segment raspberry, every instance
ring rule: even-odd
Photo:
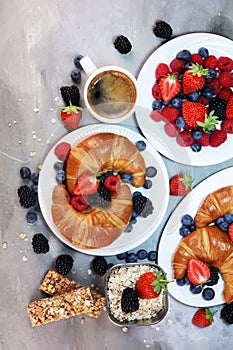
[[[228,133],[233,134],[233,120],[231,120],[225,119],[227,120],[223,120],[221,124],[221,129],[224,130]]]
[[[24,185],[22,186],[20,186],[18,190],[19,201],[22,207],[26,208],[30,208],[32,206],[36,204],[36,198],[35,194],[33,190],[28,187],[30,186]]]
[[[102,256],[98,256],[94,258],[92,262],[92,268],[93,272],[103,277],[107,270],[107,263],[106,259]]]
[[[207,98],[201,95],[200,96],[197,101],[197,102],[202,104],[206,106],[209,104],[210,99]]]
[[[227,104],[226,109],[226,118],[232,120],[233,118],[233,96],[231,96]]]
[[[193,144],[193,139],[191,133],[189,131],[185,130],[183,131],[181,131],[177,136],[177,142],[179,145],[184,147],[191,146],[192,142]]]
[[[123,291],[122,293],[121,302],[121,307],[122,311],[126,313],[133,312],[137,311],[139,308],[139,296],[136,290],[130,287],[126,287]]]
[[[227,132],[224,130],[214,130],[210,135],[209,142],[211,147],[217,147],[219,146],[227,140]]]
[[[71,85],[73,86],[64,86],[60,88],[61,95],[67,107],[68,106],[70,105],[70,103],[74,106],[78,106],[79,104],[80,97],[80,93],[78,87],[75,85]]]
[[[152,96],[157,100],[162,100],[161,92],[158,84],[154,84],[154,86],[152,88]]]
[[[73,261],[74,261],[72,257],[71,256],[67,254],[63,254],[63,255],[58,256],[55,263],[55,270],[59,273],[63,275],[64,275],[68,274],[71,270],[73,265]]]
[[[211,88],[213,89],[214,95],[218,95],[218,93],[219,93],[221,89],[221,85],[219,79],[217,78],[213,78],[211,81],[206,84],[206,87]]]
[[[203,65],[203,60],[201,55],[199,54],[192,54],[190,58],[190,62],[195,63],[193,64],[199,63],[197,64]]]
[[[218,97],[226,101],[228,101],[233,94],[232,90],[229,88],[227,88],[223,87],[222,89],[221,87],[220,93],[219,91]]]
[[[154,35],[160,38],[165,39],[170,39],[172,35],[173,31],[170,25],[164,21],[157,21],[155,26],[153,30]]]
[[[153,110],[150,115],[150,118],[157,122],[164,120],[164,118],[162,114],[159,110]]]
[[[171,137],[176,137],[179,129],[174,122],[168,122],[164,125],[164,129],[167,135]]]
[[[43,234],[39,233],[37,234],[35,234],[32,239],[32,245],[33,249],[36,254],[45,254],[49,251],[49,247],[48,240]]]
[[[157,67],[155,71],[155,77],[157,81],[164,75],[166,75],[170,73],[170,70],[167,64],[164,63],[160,63]]]
[[[124,35],[120,35],[116,37],[113,44],[114,44],[114,47],[122,54],[126,54],[130,52],[132,48],[132,44],[130,42],[128,38],[127,39]]]
[[[233,76],[230,72],[226,71],[224,72],[222,72],[219,76],[219,80],[221,85],[224,87],[228,88],[233,87]]]
[[[227,57],[219,57],[218,62],[218,68],[222,71],[229,71],[229,72],[233,70],[233,60],[231,58]]]
[[[166,121],[173,122],[176,120],[179,115],[179,110],[177,108],[170,106],[165,106],[162,110],[162,112],[161,112],[163,116]]]
[[[207,133],[203,132],[202,135],[201,139],[198,140],[199,144],[202,146],[209,146],[209,136],[211,136]]]
[[[186,61],[179,59],[175,58],[171,61],[170,66],[172,72],[178,73],[180,74],[184,72],[185,68]]]
[[[218,63],[218,62],[217,58],[213,55],[209,55],[208,57],[204,59],[204,66],[205,68],[214,69],[217,67]]]
[[[54,152],[57,158],[63,162],[66,162],[69,156],[71,149],[71,147],[69,143],[65,142],[61,142],[55,147]]]

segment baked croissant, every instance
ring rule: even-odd
[[[66,171],[66,183],[68,190],[72,195],[74,186],[79,175],[86,171],[91,173],[95,176],[97,176],[101,173],[111,171],[121,173],[129,173],[133,175],[133,180],[132,185],[136,187],[141,187],[145,181],[145,161],[141,154],[135,145],[129,140],[126,137],[111,133],[99,133],[86,138],[72,149],[67,162]]]
[[[205,199],[198,210],[195,219],[195,223],[197,227],[204,227],[208,225],[219,217],[227,213],[233,213],[233,186],[227,186],[209,194]]]
[[[225,282],[223,294],[226,303],[231,303],[233,300],[233,243],[227,234],[223,232],[216,226],[207,226],[192,232],[182,239],[178,246],[173,258],[173,268],[174,278],[179,279],[185,275],[189,259],[194,258],[199,259],[210,265],[216,267],[220,272]]]
[[[126,184],[121,183],[117,191],[112,193],[110,206],[106,208],[90,207],[82,212],[76,211],[70,203],[71,201],[69,194],[63,185],[56,185],[53,191],[52,198],[52,207],[51,207],[53,222],[61,233],[71,242],[78,247],[87,248],[97,248],[104,247],[110,244],[124,231],[128,224],[132,214],[132,197],[130,189]]]

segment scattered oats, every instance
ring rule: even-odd
[[[35,155],[36,157],[36,152],[35,151],[31,151],[29,154],[29,155],[32,159]]]
[[[20,98],[17,99],[19,100],[17,101],[22,102],[22,99]]]
[[[85,322],[85,318],[83,316],[80,321],[81,324],[83,325]]]
[[[11,121],[10,123],[9,121],[8,126],[11,127],[12,125]]]
[[[36,139],[38,137],[35,135],[33,135],[33,139]]]
[[[42,168],[42,164],[38,165],[38,170],[41,170]]]
[[[107,309],[105,305],[103,308],[104,311],[107,311]]]
[[[77,274],[76,273],[76,270],[72,270],[71,273],[73,275]]]
[[[41,142],[41,138],[37,138],[37,141],[40,142]]]
[[[26,256],[24,255],[22,258],[23,261],[26,262],[28,260]]]
[[[54,136],[54,134],[52,132],[51,135],[52,139]]]
[[[171,325],[173,324],[173,321],[170,319],[168,319],[167,322],[170,326]]]
[[[123,327],[122,330],[123,332],[127,333],[128,331],[128,327]]]
[[[27,237],[25,233],[21,233],[19,236],[20,239],[23,240]]]
[[[46,142],[45,142],[47,145],[50,144],[50,140],[46,140]]]
[[[22,253],[23,251],[23,249],[20,249],[19,252]]]
[[[2,244],[2,248],[5,249],[8,247],[8,243],[7,242],[3,242]]]
[[[146,343],[147,343],[147,340],[145,338],[143,342]]]
[[[51,106],[50,111],[53,111],[55,109],[52,107]]]
[[[160,330],[160,326],[158,326],[154,329],[157,329],[155,330],[159,332]]]
[[[39,108],[37,107],[36,107],[32,110],[36,113],[40,112],[39,111]]]
[[[56,119],[54,118],[52,118],[51,123],[54,124],[56,123]]]
[[[90,269],[88,269],[87,272],[88,275],[91,275],[92,274],[92,270]]]
[[[13,124],[17,124],[17,121],[15,120],[14,119]]]
[[[60,100],[58,99],[60,98],[56,97],[54,99],[56,102]]]
[[[19,140],[18,143],[21,144],[22,142],[22,140]]]
[[[91,287],[92,288],[96,287],[95,286],[92,282]]]

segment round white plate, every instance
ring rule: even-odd
[[[141,244],[151,236],[162,221],[167,208],[169,197],[169,180],[166,168],[161,157],[154,147],[145,139],[139,134],[129,129],[120,126],[107,124],[97,124],[80,128],[70,133],[64,137],[51,149],[44,162],[40,173],[38,191],[41,210],[44,217],[49,227],[59,239],[74,249],[92,255],[101,255],[105,256],[118,254],[132,249]],[[149,191],[142,188],[138,189],[152,200],[154,208],[153,213],[146,218],[138,218],[137,222],[134,226],[132,231],[128,233],[124,232],[109,246],[97,249],[85,249],[76,247],[62,235],[54,224],[51,216],[52,194],[53,190],[57,183],[55,178],[56,174],[54,167],[54,163],[58,160],[54,154],[54,150],[57,144],[61,142],[66,142],[70,143],[72,147],[86,138],[101,132],[110,132],[124,136],[131,140],[134,143],[139,140],[144,140],[147,145],[146,149],[142,153],[147,166],[154,166],[157,170],[157,175],[150,179],[154,182],[152,187]]]
[[[172,262],[174,253],[178,245],[181,240],[181,236],[179,234],[179,229],[181,225],[181,217],[185,214],[189,214],[194,218],[201,203],[208,194],[226,186],[233,185],[233,167],[229,168],[218,172],[208,178],[195,187],[180,203],[173,212],[166,225],[160,239],[158,253],[158,263],[167,273],[167,279],[173,279]],[[169,293],[176,299],[181,302],[190,306],[201,307],[219,305],[225,303],[222,293],[224,281],[220,276],[218,284],[212,287],[215,291],[215,296],[213,300],[209,301],[204,300],[200,294],[195,295],[191,293],[188,286],[178,286],[176,282],[170,283],[168,286]]]
[[[224,37],[218,35],[205,33],[195,33],[181,36],[169,41],[158,48],[147,60],[143,66],[138,76],[139,94],[138,108],[136,110],[136,118],[142,132],[147,139],[151,141],[158,151],[166,157],[179,163],[195,166],[202,166],[216,164],[232,158],[233,136],[228,134],[228,138],[226,142],[219,147],[215,148],[209,147],[203,147],[201,151],[197,153],[193,152],[189,147],[183,147],[179,146],[174,138],[168,136],[164,130],[164,122],[155,122],[150,117],[153,99],[152,92],[152,88],[155,82],[155,70],[158,64],[162,62],[169,64],[179,51],[187,48],[192,53],[196,53],[200,47],[206,47],[210,54],[216,55],[216,57],[225,56],[233,58],[233,41]]]

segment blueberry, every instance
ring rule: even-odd
[[[184,276],[185,282],[187,285],[191,285],[191,284],[190,280],[189,280],[187,275]]]
[[[151,261],[156,261],[157,259],[157,251],[149,251],[148,254],[148,260]]]
[[[31,170],[27,167],[22,167],[20,170],[20,176],[24,179],[29,179],[31,176]]]
[[[36,222],[38,217],[36,212],[28,212],[26,215],[26,217],[27,223],[31,224],[35,222]]]
[[[190,93],[187,95],[187,97],[190,101],[195,102],[197,101],[200,95],[200,92],[198,91],[194,91]]]
[[[202,293],[202,297],[206,300],[211,300],[215,297],[215,293],[214,289],[213,289],[209,287],[207,288],[205,288]]]
[[[197,228],[195,224],[191,224],[188,228],[189,228],[190,232],[192,232],[196,230]]]
[[[227,214],[223,214],[225,215],[223,216],[225,221],[229,224],[231,224],[233,221],[233,214],[229,213],[225,213]]]
[[[192,216],[188,214],[184,214],[186,215],[183,215],[181,219],[181,223],[186,226],[189,226],[193,224],[194,222]]]
[[[200,57],[207,58],[209,56],[209,52],[207,48],[203,47],[199,48],[198,53],[202,56]]]
[[[143,194],[139,191],[135,191],[133,194],[133,196],[141,195]]]
[[[146,172],[146,176],[151,178],[152,177],[156,176],[157,172],[157,169],[155,167],[151,166],[149,166],[148,168],[147,166]]]
[[[133,224],[130,222],[124,231],[124,232],[129,233],[133,230]]]
[[[178,109],[180,108],[182,103],[182,99],[179,97],[174,97],[171,102],[172,106]]]
[[[190,289],[191,293],[196,294],[200,294],[202,291],[202,287],[200,285],[196,285],[191,283],[190,285]]]
[[[125,183],[131,184],[133,180],[133,175],[128,173],[123,173],[121,176],[122,181]]]
[[[186,283],[185,278],[179,278],[181,279],[176,279],[176,283],[180,286],[184,286]]]
[[[213,98],[214,94],[214,92],[212,88],[206,88],[208,87],[204,88],[202,93],[204,97],[209,99]]]
[[[218,226],[221,231],[226,232],[228,231],[229,224],[225,221],[221,222]]]
[[[182,50],[178,52],[176,56],[177,59],[181,59],[187,61],[189,61],[191,56],[191,52],[188,50]]]
[[[145,141],[141,140],[140,140],[136,142],[136,146],[140,152],[145,150],[147,146],[146,145]]]
[[[138,217],[138,215],[133,209],[130,221],[132,222],[134,220]]]
[[[200,144],[201,143],[195,142],[190,146],[193,152],[200,152],[200,151],[202,147]]]
[[[143,186],[145,189],[150,189],[152,186],[152,181],[150,179],[146,179],[148,180],[145,180],[145,182]]]
[[[39,177],[39,173],[32,173],[31,175],[31,179],[33,183],[33,184],[37,185],[38,183]]]
[[[74,57],[74,62],[75,66],[79,69],[82,69],[82,67],[80,63],[80,61],[84,56],[80,54]]]
[[[35,211],[40,212],[41,212],[41,210],[38,198],[37,197],[36,201],[34,209],[35,207]]]
[[[193,139],[196,140],[200,140],[202,138],[203,132],[200,130],[193,130],[191,133]]]
[[[162,101],[157,100],[155,99],[152,104],[152,109],[155,110],[160,110],[161,109],[163,105]]]
[[[147,251],[144,249],[140,249],[137,253],[138,259],[142,260],[147,258]]]
[[[56,171],[61,170],[65,170],[65,163],[57,161],[57,162],[54,163],[54,170]]]
[[[185,65],[185,70],[187,70],[194,64],[191,62],[187,62]]]
[[[223,218],[225,217],[221,216],[217,218],[215,222],[217,226],[226,220]]]
[[[138,261],[138,256],[134,253],[128,253],[127,257],[126,258],[126,262],[129,263],[134,263]]]
[[[125,260],[127,258],[128,254],[128,252],[122,252],[124,253],[120,253],[115,256],[120,260]]]
[[[178,116],[175,122],[177,127],[181,128],[182,130],[184,128],[186,123],[183,117],[184,116]]]
[[[77,84],[81,81],[81,74],[80,70],[76,69],[71,72],[71,77],[74,83]]]
[[[136,218],[132,218],[131,216],[130,223],[134,225],[135,224],[137,223],[137,219]]]
[[[58,184],[63,184],[66,178],[66,174],[64,170],[59,170],[56,175],[56,180]]]
[[[181,226],[179,230],[179,234],[183,237],[187,236],[190,232],[189,228],[186,226]]]
[[[32,187],[33,192],[37,194],[38,192],[38,185],[37,184],[33,184]]]

